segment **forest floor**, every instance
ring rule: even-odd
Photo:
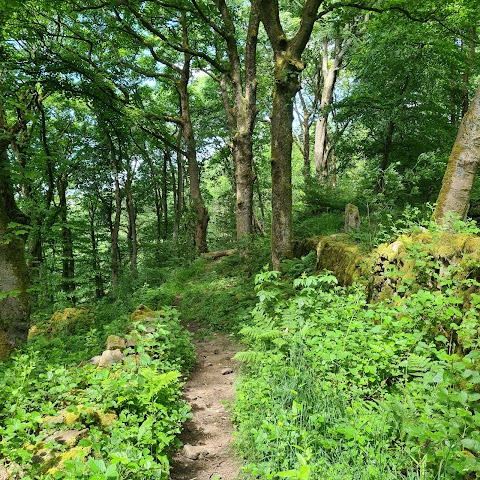
[[[185,398],[190,405],[193,417],[187,421],[180,439],[184,445],[173,459],[170,480],[232,480],[238,477],[242,464],[233,451],[233,426],[230,419],[229,408],[234,398],[234,386],[238,364],[232,357],[238,350],[231,338],[225,333],[202,334],[201,328],[196,323],[190,323],[185,326],[194,333],[198,361],[184,387]]]

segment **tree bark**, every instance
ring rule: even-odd
[[[208,212],[200,188],[200,171],[197,159],[196,148],[196,144],[193,127],[190,114],[189,101],[188,84],[190,77],[190,72],[191,54],[184,53],[184,63],[180,73],[180,77],[176,84],[180,99],[180,105],[183,135],[185,142],[188,167],[188,172],[190,187],[190,193],[196,218],[194,242],[195,247],[198,254],[204,253],[208,251],[207,242],[207,230],[209,219]],[[182,19],[183,23],[183,34],[184,42],[187,43],[187,33],[184,19]]]
[[[122,197],[120,188],[119,173],[119,161],[117,158],[117,152],[111,136],[109,132],[105,131],[106,138],[109,146],[111,157],[111,164],[113,172],[114,193],[115,201],[115,212],[113,222],[112,220],[110,228],[111,236],[110,253],[111,277],[112,290],[115,292],[118,286],[120,270],[119,245],[118,244],[122,205]]]
[[[262,21],[273,49],[275,66],[274,75],[273,103],[271,117],[271,167],[272,189],[272,217],[271,236],[272,258],[273,269],[280,269],[280,263],[285,258],[289,258],[293,255],[292,232],[292,195],[291,172],[293,105],[294,97],[300,86],[299,74],[306,67],[300,58],[311,35],[317,16],[317,12],[322,0],[307,0],[303,6],[300,26],[293,39],[287,40],[281,24],[278,1],[260,0],[259,4]]]
[[[0,146],[0,359],[7,357],[15,346],[26,341],[29,327],[30,306],[27,291],[29,283],[28,273],[24,251],[24,235],[15,235],[15,231],[9,231],[9,226],[11,222],[22,224],[26,223],[26,218],[17,207],[14,198],[8,162],[7,149],[9,143],[8,139],[0,139]]]
[[[130,255],[130,270],[133,278],[136,278],[138,273],[138,244],[136,220],[137,214],[132,192],[133,174],[129,161],[127,159],[127,172],[125,184],[125,197],[128,220],[128,231],[127,235]]]
[[[328,39],[323,40],[322,66],[321,70],[322,74],[322,91],[320,105],[320,113],[316,123],[315,137],[314,158],[316,173],[319,180],[324,180],[328,174],[328,155],[327,151],[328,133],[327,129],[329,113],[327,109],[332,104],[334,90],[338,74],[344,55],[344,50],[338,48],[338,39],[335,43],[335,55],[330,66],[328,62],[329,58]]]
[[[170,154],[166,149],[164,152],[162,168],[161,198],[162,203],[163,219],[163,239],[166,240],[168,235],[169,222],[168,221],[168,194],[167,181],[168,167],[168,163],[170,163]]]
[[[97,208],[96,200],[90,199],[88,206],[88,211],[90,232],[90,236],[92,252],[92,267],[94,275],[95,293],[95,298],[98,300],[104,297],[105,292],[104,291],[103,279],[101,271],[100,258],[98,248],[98,243],[96,234],[95,223]]]
[[[59,196],[59,212],[61,224],[62,258],[62,288],[68,299],[74,304],[76,303],[75,292],[75,265],[73,245],[73,237],[71,229],[68,223],[68,207],[66,195],[66,191],[68,186],[68,181],[65,174],[59,177],[57,181],[57,189]]]
[[[480,86],[471,102],[468,110],[461,123],[447,166],[433,216],[433,220],[450,228],[456,219],[462,219],[466,216],[469,206],[470,195],[480,159]]]
[[[181,142],[183,135],[181,128],[178,134],[177,145],[177,180],[175,180],[174,174],[174,170],[172,167],[172,182],[174,186],[176,185],[174,196],[174,215],[173,238],[173,243],[177,245],[180,229],[181,220],[184,210],[184,171],[183,156],[180,150]]]
[[[228,78],[232,86],[233,98],[233,108],[229,108],[229,104],[225,88],[221,89],[226,110],[228,123],[232,140],[232,151],[235,168],[236,201],[235,205],[237,238],[240,239],[253,233],[253,191],[255,177],[253,171],[253,131],[257,114],[256,101],[257,82],[256,75],[256,56],[258,32],[260,22],[258,4],[257,0],[251,2],[249,21],[245,43],[244,63],[245,75],[243,81],[242,74],[242,66],[238,49],[235,25],[227,6],[225,0],[216,0],[216,4],[224,22],[226,47],[229,60],[229,71]]]

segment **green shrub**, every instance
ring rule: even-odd
[[[248,461],[247,470],[254,478],[331,479],[474,479],[480,471],[479,403],[480,393],[479,313],[475,306],[463,308],[452,287],[437,291],[419,290],[406,297],[368,305],[365,292],[359,287],[344,288],[336,286],[336,279],[327,273],[314,277],[303,276],[285,287],[277,272],[265,272],[257,277],[258,302],[252,313],[252,323],[241,331],[250,350],[236,355],[245,362],[234,410],[238,431],[238,445]],[[470,341],[468,354],[455,353],[454,339],[460,330]]]

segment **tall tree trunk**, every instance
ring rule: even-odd
[[[306,0],[303,5],[300,26],[292,39],[288,40],[281,23],[278,1],[264,0],[259,0],[259,7],[262,21],[273,49],[275,64],[271,129],[272,220],[272,258],[273,268],[279,270],[282,259],[291,257],[293,253],[292,234],[292,143],[293,101],[296,93],[300,87],[300,72],[306,67],[301,58],[312,32],[322,0]]]
[[[293,252],[292,247],[292,190],[291,161],[293,138],[292,134],[293,108],[294,97],[300,86],[298,76],[299,72],[295,67],[291,66],[281,54],[277,54],[275,61],[276,65],[271,120],[271,171],[272,193],[272,221],[271,232],[272,264],[275,269],[279,269],[281,261],[286,258],[291,258]]]
[[[117,157],[117,152],[111,136],[109,132],[105,131],[106,138],[109,146],[111,157],[111,163],[113,175],[115,206],[114,218],[111,224],[110,230],[111,234],[110,254],[111,274],[111,278],[112,290],[115,292],[118,286],[120,272],[119,237],[122,203],[122,198],[119,177],[119,160]]]
[[[235,204],[236,234],[239,239],[253,233],[253,191],[255,177],[253,171],[253,131],[257,113],[256,100],[257,81],[256,76],[256,58],[258,31],[260,22],[258,5],[257,1],[251,1],[249,20],[244,49],[243,67],[238,50],[236,27],[225,0],[214,0],[222,17],[224,28],[222,36],[226,44],[226,49],[229,61],[227,74],[223,74],[220,82],[222,98],[227,116],[227,123],[231,139],[231,146],[235,172]],[[227,80],[231,85],[233,106],[231,106],[226,85]],[[244,76],[241,75],[244,68]]]
[[[273,104],[271,118],[271,167],[272,189],[272,221],[271,234],[273,267],[279,270],[281,260],[292,256],[293,251],[292,238],[292,197],[291,170],[293,106],[294,97],[300,86],[299,74],[306,67],[300,58],[311,35],[317,17],[317,13],[322,0],[307,0],[303,5],[300,24],[299,28],[294,37],[288,40],[280,21],[279,2],[270,0],[259,0],[259,9],[262,21],[273,49],[275,65],[274,75]]]
[[[433,218],[437,223],[449,226],[458,218],[463,219],[468,212],[471,191],[480,160],[480,86],[477,91],[461,124],[448,163],[434,213]]]
[[[15,346],[26,341],[29,327],[30,306],[27,291],[29,282],[24,250],[24,236],[15,234],[14,229],[11,233],[8,226],[11,222],[22,224],[26,223],[26,217],[20,212],[15,203],[11,181],[7,152],[9,142],[5,139],[0,139],[0,359],[7,357]]]
[[[163,217],[163,239],[167,239],[168,233],[168,194],[167,181],[168,167],[168,163],[170,163],[170,156],[168,151],[165,151],[163,159],[162,172],[161,194]]]
[[[95,224],[97,205],[93,199],[89,203],[89,207],[88,214],[89,218],[90,236],[92,252],[92,269],[94,274],[95,294],[95,298],[98,300],[104,297],[104,290],[103,279],[101,271],[100,258],[98,248],[98,243],[96,233]]]
[[[386,171],[390,163],[390,156],[392,151],[393,145],[393,137],[395,128],[395,124],[393,120],[389,120],[385,136],[385,140],[382,155],[379,166],[379,169],[377,177],[377,183],[375,189],[377,193],[384,192],[386,185],[386,181],[385,177]]]
[[[68,207],[66,195],[66,191],[68,186],[68,181],[65,174],[57,179],[57,189],[59,196],[59,212],[61,224],[62,258],[62,289],[65,293],[68,299],[74,304],[76,303],[75,292],[75,265],[73,245],[73,237],[71,229],[68,223]]]
[[[127,167],[127,172],[125,184],[125,197],[128,220],[128,231],[127,235],[130,255],[130,270],[133,278],[136,278],[138,273],[138,244],[136,220],[137,214],[132,192],[133,173],[128,159],[126,163]]]
[[[190,76],[190,71],[191,55],[184,53],[184,62],[179,79],[176,84],[180,99],[180,105],[183,135],[185,142],[188,167],[188,172],[190,187],[190,193],[196,218],[194,243],[197,253],[200,254],[208,251],[207,242],[207,230],[209,219],[208,212],[200,188],[200,171],[197,159],[196,144],[193,127],[191,120],[189,104],[188,84]],[[187,45],[187,35],[185,19],[182,17],[183,27],[183,36],[185,44]]]
[[[315,138],[314,159],[317,176],[319,180],[324,180],[329,174],[328,161],[329,153],[330,149],[328,145],[328,123],[329,113],[328,109],[332,103],[334,90],[338,76],[339,69],[341,68],[345,54],[351,44],[351,40],[336,39],[334,45],[333,54],[333,58],[329,64],[329,42],[327,38],[323,42],[322,66],[321,70],[322,86],[322,91],[320,105],[320,113],[316,123]]]
[[[233,98],[233,108],[229,108],[225,93],[226,89],[222,89],[232,141],[232,151],[235,170],[235,177],[236,199],[235,206],[237,238],[241,239],[253,232],[253,191],[255,177],[253,171],[253,131],[257,114],[256,99],[257,84],[256,73],[256,58],[258,31],[260,22],[258,1],[251,2],[249,21],[245,44],[244,63],[245,71],[244,82],[242,78],[242,65],[238,51],[236,30],[235,25],[227,6],[225,0],[217,0],[216,2],[225,26],[225,38],[230,69],[228,77],[232,86]]]
[[[174,215],[173,238],[173,243],[177,245],[179,234],[181,221],[184,210],[185,203],[184,198],[184,170],[183,155],[180,150],[183,134],[182,129],[179,130],[177,141],[177,180],[175,181],[173,168],[171,169],[172,173],[172,182],[175,187],[174,198]]]

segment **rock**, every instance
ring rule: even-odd
[[[337,279],[339,284],[343,286],[350,285],[359,278],[361,274],[363,257],[358,246],[352,242],[346,235],[331,235],[333,236],[319,237],[317,248],[317,262],[316,271],[328,270],[333,272]]]
[[[100,367],[105,367],[112,366],[113,364],[122,362],[124,356],[121,351],[122,350],[117,349],[115,350],[107,350],[103,352],[99,361],[97,365]]]
[[[7,480],[16,480],[21,479],[25,477],[25,473],[21,466],[17,463],[16,462],[12,462],[6,467],[4,467],[0,466],[0,480],[4,480],[4,478]],[[6,473],[7,477],[2,477],[2,467]]]
[[[114,424],[118,419],[118,415],[115,413],[107,413],[97,412],[97,417],[99,421],[101,427],[108,427]]]
[[[60,444],[71,448],[75,446],[79,441],[81,439],[85,436],[88,431],[86,428],[81,430],[72,430],[58,431],[47,437],[44,441],[45,444],[53,441]]]
[[[197,460],[206,456],[207,456],[209,452],[208,452],[204,446],[193,446],[189,444],[185,444],[182,451],[182,455],[187,458],[191,460]]]
[[[107,337],[106,346],[106,350],[117,350],[115,349],[123,350],[127,347],[127,343],[125,339],[119,336],[115,335],[111,335]]]
[[[352,204],[347,204],[345,208],[344,221],[345,219],[344,227],[344,231],[347,232],[358,229],[360,226],[360,216],[358,207]]]
[[[60,412],[58,413],[60,414],[53,416],[49,416],[51,415],[45,416],[42,420],[42,424],[48,425],[52,425],[61,424],[65,421],[65,415]],[[1,480],[1,476],[0,479]]]
[[[98,365],[101,359],[101,356],[99,355],[97,355],[88,360],[87,363],[88,364]]]
[[[84,461],[91,451],[91,447],[80,447],[76,446],[63,452],[55,459],[56,465],[48,470],[46,474],[54,475],[58,472],[63,470],[66,462],[71,460],[80,459]],[[62,476],[61,478],[66,478]]]
[[[232,368],[225,368],[221,371],[222,375],[226,375],[231,374],[234,372]]]
[[[7,470],[4,466],[0,466],[0,480],[9,480],[9,474]]]
[[[130,319],[134,322],[139,321],[144,319],[147,317],[151,317],[154,315],[154,311],[144,305],[139,305],[131,315]]]

